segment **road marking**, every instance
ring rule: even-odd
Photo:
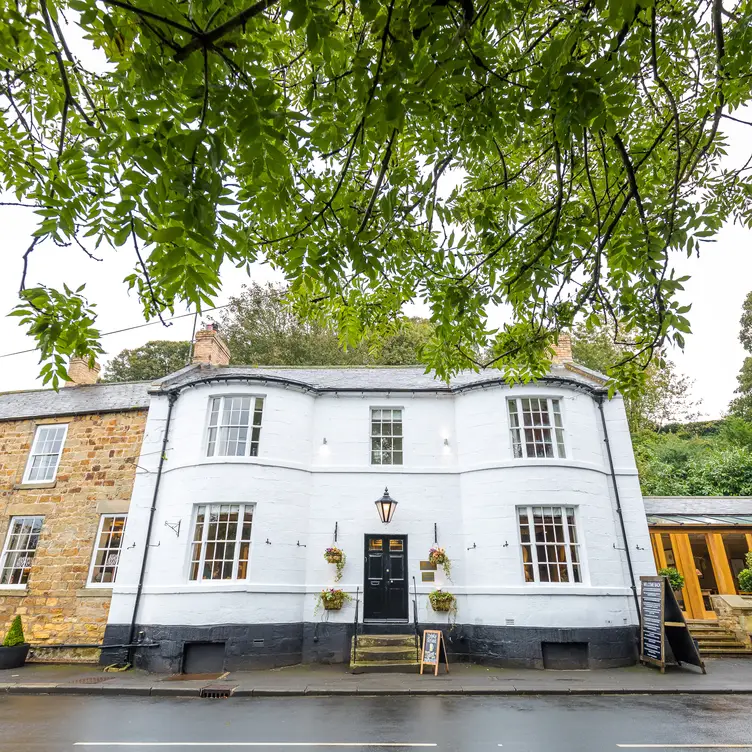
[[[419,743],[371,742],[364,743],[348,742],[118,742],[75,742],[73,746],[104,747],[308,747],[369,748],[434,748],[439,746],[435,743]]]
[[[616,746],[620,748],[643,749],[752,749],[752,744],[617,744]]]

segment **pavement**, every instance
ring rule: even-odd
[[[0,750],[11,752],[77,752],[132,749],[141,752],[229,752],[310,749],[325,752],[411,752],[415,749],[454,752],[621,752],[625,749],[666,752],[691,749],[752,748],[752,697],[738,695],[685,696],[545,696],[321,697],[253,698],[244,702],[183,697],[26,696],[12,695],[0,698]]]
[[[639,665],[625,668],[577,671],[563,670],[501,669],[470,664],[451,664],[449,675],[441,667],[438,677],[431,674],[351,674],[345,665],[302,665],[277,669],[227,673],[218,678],[193,678],[152,674],[137,670],[107,674],[100,667],[81,665],[28,664],[21,669],[0,670],[0,694],[129,695],[179,697],[199,696],[208,690],[235,697],[357,695],[577,695],[660,694],[752,694],[752,658],[729,658],[706,659],[706,676],[693,667],[667,667],[665,675],[654,668]]]

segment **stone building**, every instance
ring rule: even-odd
[[[196,354],[203,361],[153,384],[147,424],[104,644],[145,643],[129,653],[137,665],[159,671],[231,670],[314,661],[349,661],[353,636],[387,632],[401,638],[428,627],[444,629],[454,656],[504,665],[547,667],[603,667],[634,663],[638,619],[635,582],[656,572],[622,398],[608,398],[602,377],[571,362],[571,350],[563,336],[550,374],[534,383],[509,387],[497,372],[461,373],[447,384],[416,368],[261,368],[229,366],[228,348],[212,328],[198,334]],[[349,597],[340,610],[322,610],[317,601],[324,588],[340,588]],[[428,596],[439,587],[457,597],[455,612],[435,612]],[[451,560],[450,577],[429,564],[429,549],[440,545]],[[346,559],[340,582],[323,554],[332,545],[344,551]],[[105,661],[124,657],[116,649],[103,651]]]
[[[0,599],[0,630],[6,629],[15,614],[21,614],[27,641],[34,646],[30,658],[49,660],[96,658],[97,652],[46,646],[98,644],[103,638],[134,479],[144,433],[148,404],[147,383],[95,384],[99,368],[91,369],[82,361],[73,361],[69,370],[70,382],[57,393],[49,389],[0,393]]]

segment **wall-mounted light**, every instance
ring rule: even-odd
[[[383,496],[379,499],[375,501],[378,513],[382,523],[387,523],[391,522],[393,516],[398,502],[389,495],[388,488],[385,488]]]
[[[445,447],[449,447],[449,439],[445,437],[443,443]]]
[[[328,444],[326,436],[325,438],[324,436],[322,444],[325,446]]]

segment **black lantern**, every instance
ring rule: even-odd
[[[390,523],[394,514],[398,502],[389,496],[388,488],[385,489],[383,496],[375,502],[378,512],[380,518],[383,523]]]

